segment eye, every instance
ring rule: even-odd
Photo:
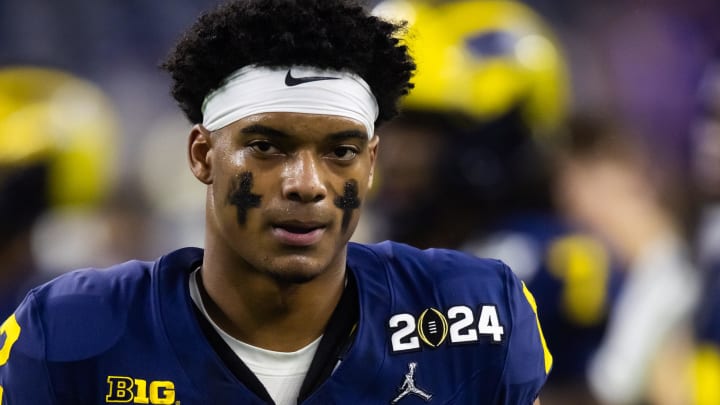
[[[279,154],[280,150],[269,142],[263,140],[253,141],[253,142],[249,143],[249,147],[255,152],[262,154],[269,155]]]
[[[358,155],[359,151],[355,147],[347,146],[340,146],[335,148],[330,154],[330,157],[337,160],[347,161],[354,159]]]

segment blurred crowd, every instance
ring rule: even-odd
[[[381,144],[374,190],[354,239],[365,242],[392,239],[422,247],[448,247],[506,261],[537,298],[540,320],[554,360],[551,376],[541,395],[542,404],[720,404],[720,23],[720,4],[715,0],[572,1],[568,0],[387,0],[366,3],[378,17],[408,20],[405,40],[417,61],[416,89],[403,101],[401,117],[380,129]],[[218,0],[96,1],[0,0],[0,318],[6,318],[28,289],[63,272],[86,266],[100,267],[131,259],[152,259],[175,247],[201,244],[203,236],[203,189],[186,168],[184,149],[189,126],[170,99],[167,80],[156,67],[173,40],[201,11]]]

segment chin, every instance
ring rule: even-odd
[[[318,274],[316,273],[307,273],[292,271],[285,272],[283,271],[279,271],[277,272],[268,272],[269,276],[279,284],[294,284],[296,285],[309,283],[310,282],[317,278]]]
[[[306,257],[296,258],[298,257],[280,259],[280,262],[272,263],[264,269],[264,272],[276,281],[285,284],[304,284],[312,281],[321,275],[328,266],[319,263]]]

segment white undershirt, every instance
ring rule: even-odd
[[[223,331],[210,317],[203,303],[196,279],[198,269],[191,274],[189,284],[191,298],[217,332],[233,351],[248,367],[257,377],[266,389],[276,405],[296,405],[300,389],[320,342],[322,336],[300,350],[292,352],[282,352],[272,351],[253,346],[238,340]]]

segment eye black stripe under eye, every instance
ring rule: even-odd
[[[244,225],[247,218],[247,213],[250,208],[256,208],[260,206],[262,197],[260,195],[254,194],[251,191],[253,184],[253,176],[252,172],[243,172],[234,179],[232,181],[231,190],[228,195],[227,202],[237,207],[237,220],[240,225]]]
[[[335,198],[334,204],[343,211],[342,228],[344,232],[347,229],[354,210],[360,208],[361,204],[361,201],[358,197],[358,184],[356,180],[352,179],[345,182],[343,196]]]

